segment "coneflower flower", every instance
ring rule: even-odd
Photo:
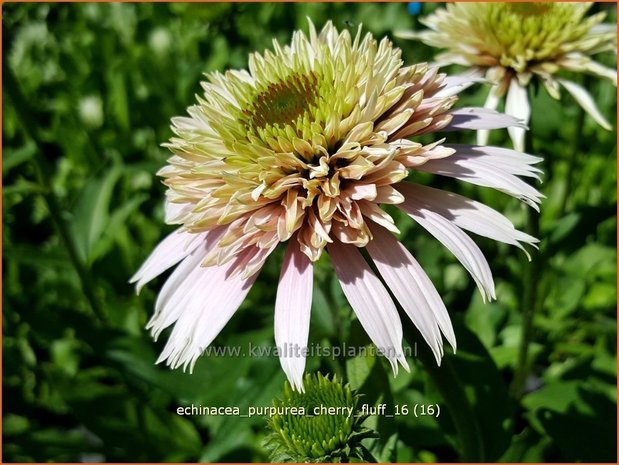
[[[443,352],[441,332],[455,349],[455,337],[447,310],[427,275],[394,235],[399,232],[393,220],[379,205],[397,205],[451,250],[472,275],[485,299],[496,297],[488,261],[463,229],[512,245],[534,244],[537,239],[516,230],[508,219],[486,206],[462,196],[414,183],[415,171],[433,173],[500,190],[536,208],[542,194],[516,176],[537,177],[536,157],[508,149],[446,144],[443,137],[425,145],[412,139],[419,135],[458,130],[499,128],[521,124],[511,117],[484,109],[470,108],[451,110],[464,80],[447,77],[424,64],[403,67],[400,51],[386,38],[379,43],[369,34],[338,32],[330,22],[318,34],[310,22],[309,37],[296,31],[289,46],[272,45],[275,50],[249,56],[249,70],[211,74],[197,105],[188,108],[189,116],[172,119],[175,136],[166,145],[174,154],[159,174],[167,187],[166,222],[181,226],[161,242],[132,279],[138,289],[168,268],[180,262],[159,293],[154,314],[148,325],[155,338],[168,326],[175,324],[158,362],[190,369],[240,306],[268,256],[280,243],[287,242],[275,303],[275,340],[278,348],[306,348],[308,339],[314,264],[325,250],[329,255],[344,292],[363,328],[397,373],[398,363],[409,369],[402,348],[402,324],[389,289],[426,340],[439,362]],[[280,350],[280,362],[293,387],[303,390],[304,350]],[[360,253],[365,248],[386,284],[381,281]],[[411,172],[413,183],[404,181]]]
[[[585,16],[593,3],[565,2],[515,3],[467,3],[451,3],[420,20],[430,29],[417,32],[397,32],[396,36],[421,40],[428,45],[448,50],[436,56],[436,63],[440,66],[454,64],[473,67],[478,76],[483,76],[493,84],[484,106],[494,110],[505,96],[505,113],[528,123],[531,114],[526,87],[534,80],[539,80],[554,99],[560,99],[561,85],[599,125],[610,131],[611,126],[597,108],[593,99],[586,89],[574,82],[558,76],[560,71],[590,74],[610,80],[617,86],[617,70],[608,68],[593,60],[590,55],[606,51],[616,52],[616,24],[602,24],[606,13]],[[507,129],[516,150],[524,151],[524,129],[515,127]],[[487,143],[488,131],[478,132],[478,145]]]

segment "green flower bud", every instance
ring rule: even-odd
[[[331,378],[318,373],[306,375],[304,379],[305,393],[295,391],[288,382],[284,383],[283,400],[275,399],[273,403],[277,413],[269,418],[268,427],[271,432],[264,441],[272,462],[332,462],[349,461],[354,458],[363,459],[365,451],[360,440],[370,437],[377,437],[374,432],[362,426],[365,416],[360,416],[357,410],[359,395],[354,392],[348,384],[344,385],[335,375]]]

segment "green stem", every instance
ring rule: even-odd
[[[438,366],[429,351],[420,351],[419,357],[422,361],[427,372],[436,386],[445,403],[453,422],[460,444],[460,461],[465,462],[484,462],[485,456],[483,441],[479,424],[472,406],[463,388],[463,384],[460,380],[452,364],[449,356],[443,357],[442,366]]]
[[[518,399],[523,395],[527,377],[530,369],[529,362],[529,349],[533,336],[533,323],[537,305],[538,285],[540,278],[540,270],[541,268],[539,260],[535,260],[537,254],[532,254],[532,261],[525,266],[524,275],[523,297],[521,303],[522,322],[521,337],[516,368],[514,378],[512,384],[512,393],[514,398]],[[539,215],[535,212],[529,211],[527,233],[537,237],[539,229]]]
[[[49,209],[51,218],[68,253],[71,262],[80,280],[82,289],[95,315],[101,323],[105,323],[107,318],[96,295],[95,288],[87,268],[80,257],[76,244],[69,227],[63,216],[63,212],[59,201],[52,188],[49,175],[52,171],[43,155],[46,144],[40,137],[36,129],[37,127],[32,111],[21,91],[16,77],[6,61],[6,52],[2,59],[3,90],[13,104],[14,109],[23,129],[36,145],[36,154],[32,161],[37,181],[41,188],[41,193]]]
[[[560,209],[559,217],[562,217],[566,213],[567,206],[572,194],[574,180],[579,164],[579,156],[581,152],[581,144],[583,139],[582,134],[582,128],[584,124],[585,116],[584,110],[578,104],[577,108],[578,114],[576,118],[576,126],[573,133],[574,135],[571,147],[572,149],[568,161],[568,168],[566,176],[566,185]]]
[[[430,350],[421,349],[416,355],[423,365],[425,370],[441,396],[455,428],[459,444],[460,462],[485,462],[485,449],[480,425],[475,411],[464,389],[464,384],[459,378],[457,372],[452,363],[451,355],[447,355],[442,359],[441,366],[438,366]],[[418,334],[418,330],[407,317],[402,320],[404,328],[404,334]]]
[[[527,377],[529,373],[529,350],[530,344],[533,338],[533,323],[536,310],[538,303],[538,287],[541,276],[541,272],[543,261],[543,257],[536,249],[531,252],[531,261],[525,265],[523,276],[523,293],[521,302],[522,328],[517,363],[511,387],[512,394],[515,399],[519,399],[523,395]],[[539,237],[540,229],[540,214],[532,209],[527,207],[527,219],[526,232],[535,237]],[[529,132],[526,133],[526,152],[533,153]]]
[[[364,446],[360,444],[360,451],[361,449],[363,455],[363,459],[368,463],[378,463],[378,461],[370,451]]]

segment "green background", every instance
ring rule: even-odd
[[[407,4],[3,4],[3,68],[8,65],[15,80],[11,82],[4,68],[3,107],[3,461],[268,461],[261,442],[265,435],[265,419],[176,415],[178,405],[231,406],[269,405],[281,393],[284,377],[276,357],[201,357],[192,375],[153,364],[167,337],[154,343],[144,328],[165,275],[136,295],[128,280],[159,240],[173,229],[163,223],[163,187],[154,174],[169,154],[159,145],[170,137],[169,120],[193,103],[204,71],[246,67],[248,52],[269,48],[273,37],[286,44],[295,28],[307,29],[306,16],[319,27],[330,18],[338,28],[356,28],[359,23],[378,36],[418,27],[418,19],[407,12]],[[412,371],[393,378],[384,359],[309,357],[308,370],[339,374],[370,401],[389,405],[440,404],[440,418],[407,416],[369,420],[382,437],[367,444],[378,459],[390,461],[616,461],[616,134],[597,127],[566,94],[558,103],[541,91],[533,93],[532,152],[545,156],[542,213],[540,219],[541,252],[530,266],[521,251],[476,237],[491,265],[497,286],[497,302],[483,304],[472,280],[449,252],[411,221],[398,216],[402,239],[424,267],[441,294],[453,318],[460,349],[455,357],[449,348],[440,370],[428,356],[429,351],[411,324],[405,325],[406,343],[417,347],[418,356],[410,360]],[[369,345],[325,259],[316,268],[310,342],[326,346]],[[244,304],[217,339],[215,345],[273,345],[273,306],[282,253],[278,250],[270,259]],[[523,281],[535,269],[535,318],[524,393],[512,388],[521,332]],[[417,179],[476,198],[504,212],[520,227],[526,227],[526,210],[515,200],[491,190],[428,176]],[[615,126],[616,94],[612,84],[572,75],[591,91],[601,110]],[[407,64],[431,59],[434,51],[423,45],[394,38]],[[487,88],[468,90],[459,105],[482,104]],[[494,131],[492,143],[509,146],[504,132]],[[450,135],[450,140],[474,143],[474,134]],[[610,22],[617,20],[613,5],[595,5],[610,12]],[[614,66],[613,56],[600,56],[605,65]],[[422,15],[437,6],[425,3]]]

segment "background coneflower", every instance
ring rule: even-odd
[[[494,110],[505,97],[505,112],[527,123],[530,116],[530,107],[526,88],[537,79],[554,99],[560,99],[560,86],[564,87],[593,119],[605,129],[611,129],[610,124],[599,111],[588,91],[578,84],[558,74],[562,71],[591,74],[617,83],[617,69],[604,67],[592,59],[591,55],[606,51],[616,52],[616,25],[602,23],[607,13],[601,12],[590,16],[586,15],[593,3],[571,2],[512,3],[465,3],[450,4],[419,20],[430,29],[417,32],[401,31],[396,36],[420,40],[429,45],[447,50],[435,56],[438,65],[456,64],[475,68],[476,75],[485,77],[493,84],[484,106]],[[524,151],[524,128],[507,128],[517,151]],[[479,131],[478,143],[483,145],[487,142],[488,131]]]

